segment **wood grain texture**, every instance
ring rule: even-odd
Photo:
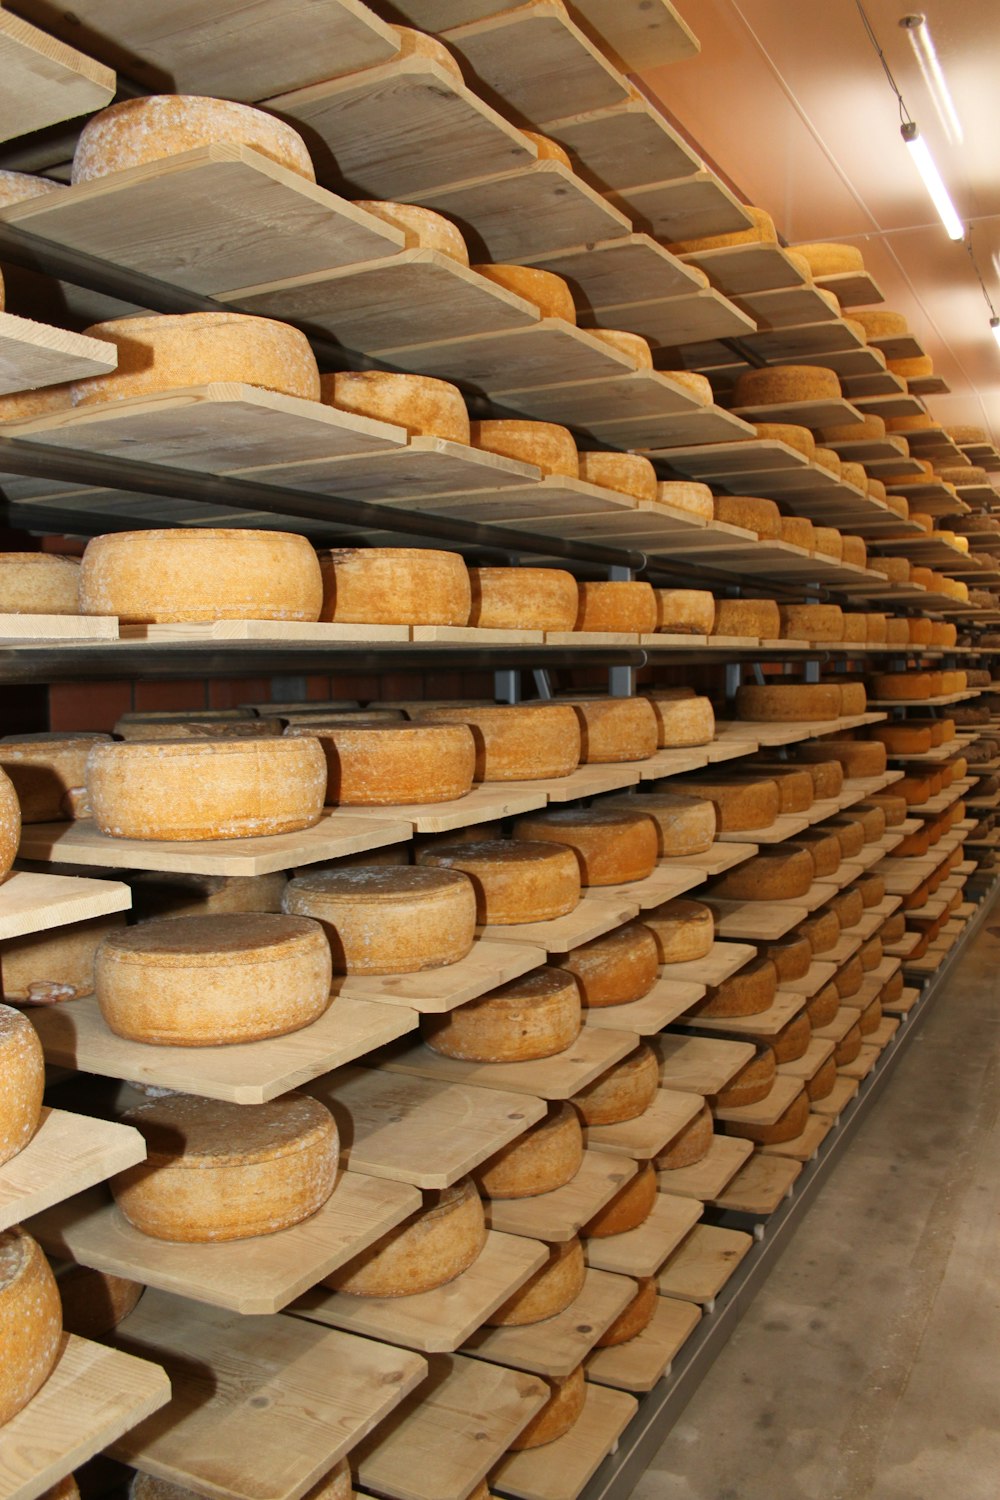
[[[15,870],[0,882],[0,941],[131,909],[131,889],[120,881],[99,881],[80,877],[58,876]]]
[[[0,65],[4,78],[4,88],[0,111],[0,140],[11,139],[102,108],[111,102],[116,86],[115,74],[102,64],[57,40],[20,17],[5,11],[0,15]]]
[[[0,395],[80,379],[114,370],[118,354],[104,342],[76,333],[43,324],[5,312],[0,312]]]
[[[15,1157],[0,1166],[0,1231],[146,1159],[146,1145],[139,1132],[128,1126],[45,1107],[33,1138]]]

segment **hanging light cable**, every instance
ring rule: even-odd
[[[966,244],[967,252],[978,280],[990,315],[989,322],[991,331],[996,342],[1000,347],[1000,317],[997,313],[984,280],[981,270],[975,256],[972,243],[972,230],[970,226],[969,234]]]

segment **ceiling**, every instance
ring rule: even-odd
[[[709,161],[731,181],[745,200],[768,210],[787,242],[827,239],[857,243],[890,308],[902,312],[953,393],[929,398],[929,410],[945,423],[983,424],[1000,443],[1000,351],[990,334],[988,308],[965,247],[948,239],[899,134],[899,108],[853,0],[795,5],[786,0],[679,0],[677,8],[701,40],[701,56],[641,73],[642,82]],[[903,0],[865,0],[868,14],[908,108],[932,151],[961,218],[970,226],[975,254],[993,302],[1000,312],[1000,95],[996,74],[1000,11],[995,0],[923,0],[921,5],[961,121],[964,144],[951,144],[900,18],[911,12]]]

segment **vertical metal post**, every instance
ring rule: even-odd
[[[536,691],[539,699],[548,701],[554,697],[548,671],[544,669],[535,669],[532,674]]]
[[[521,698],[521,681],[520,672],[515,669],[500,669],[494,671],[494,697],[498,702],[512,705],[518,703]]]
[[[619,698],[634,697],[636,692],[636,672],[633,666],[612,666],[608,673],[608,688],[609,696]],[[609,581],[631,582],[635,576],[631,569],[613,564],[608,570]]]

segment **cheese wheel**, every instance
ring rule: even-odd
[[[901,997],[904,986],[904,978],[901,968],[885,982],[880,992],[880,1000],[884,1007]]]
[[[753,637],[770,640],[780,638],[780,616],[779,607],[774,600],[737,599],[717,599],[716,604],[714,634],[722,636]]]
[[[917,701],[931,697],[938,696],[942,685],[942,673],[916,672],[877,674],[872,681],[872,691],[876,698],[906,701]]]
[[[861,823],[864,835],[864,843],[868,844],[879,840],[884,836],[887,824],[884,809],[880,806],[867,802],[862,802],[851,807],[849,816]]]
[[[573,1103],[581,1115],[585,1125],[596,1126],[622,1122],[642,1115],[655,1099],[659,1085],[659,1066],[656,1056],[648,1045],[642,1043],[622,1061],[613,1066],[573,1096]]]
[[[753,1123],[727,1121],[725,1127],[727,1134],[734,1135],[762,1144],[777,1144],[792,1140],[802,1134],[809,1120],[809,1096],[803,1088],[775,1123],[767,1125]]]
[[[564,1311],[576,1300],[583,1288],[586,1277],[586,1265],[581,1241],[575,1237],[565,1242],[548,1246],[549,1258],[513,1295],[485,1320],[487,1326],[519,1327],[537,1323],[555,1316]]]
[[[568,808],[525,814],[514,825],[514,839],[566,846],[573,851],[579,863],[581,884],[588,887],[612,885],[646,879],[656,866],[658,851],[657,829],[653,819],[643,813],[616,808],[596,807],[590,809]]]
[[[840,1008],[840,998],[835,985],[831,982],[822,987],[817,993],[806,1000],[806,1012],[813,1030],[819,1030],[833,1023],[837,1016]]]
[[[0,951],[0,991],[7,1000],[21,1004],[46,1004],[70,1001],[94,991],[94,972],[97,949],[104,936],[124,930],[124,915],[115,914],[42,931],[7,940]]]
[[[739,719],[751,722],[820,722],[840,717],[840,689],[833,683],[804,684],[772,683],[764,686],[744,685],[738,688],[736,698],[736,712]]]
[[[474,421],[471,425],[471,446],[535,465],[546,475],[557,475],[579,479],[579,464],[576,444],[569,430],[557,424],[516,419]]]
[[[984,428],[968,424],[950,426],[946,429],[947,433],[958,446],[974,446],[989,442]]]
[[[810,1102],[818,1101],[829,1097],[836,1085],[838,1075],[835,1057],[831,1054],[820,1066],[811,1079],[805,1080],[805,1087]]]
[[[653,369],[652,353],[648,340],[630,331],[591,327],[586,330],[589,335],[629,358],[637,369]],[[669,372],[670,379],[676,379],[674,372]]]
[[[700,590],[678,589],[656,589],[657,619],[656,628],[658,632],[684,634],[712,634],[715,616],[715,599],[710,592]]]
[[[577,715],[581,731],[581,764],[628,762],[647,759],[655,753],[658,745],[658,723],[652,705],[646,698],[605,698],[570,700]]]
[[[863,272],[864,268],[863,258],[860,250],[853,245],[830,242],[796,244],[791,248],[808,262],[811,273],[817,277],[824,277],[838,275],[850,272]]]
[[[63,1328],[68,1333],[91,1339],[101,1339],[109,1333],[134,1310],[145,1289],[141,1283],[70,1262],[62,1262],[53,1266],[61,1303]]]
[[[119,1209],[134,1227],[154,1238],[190,1243],[213,1243],[257,1237],[290,1227],[313,1215],[332,1195],[338,1167],[338,1132],[332,1115],[321,1103],[293,1091],[265,1104],[241,1105],[176,1093],[146,1100],[123,1113],[122,1122],[137,1128],[147,1142],[147,1160],[116,1175],[110,1183]]]
[[[866,640],[871,643],[879,643],[884,642],[887,636],[887,630],[888,622],[887,617],[884,613],[870,612],[866,616]]]
[[[87,758],[86,785],[98,829],[110,837],[179,841],[251,837],[292,832],[315,825],[321,817],[326,781],[326,762],[316,739],[263,738],[246,740],[222,739],[208,741],[96,742]]]
[[[11,782],[19,800],[22,824],[60,821],[84,815],[85,799],[84,779],[87,756],[96,741],[109,741],[110,736],[97,733],[47,733],[11,735],[0,738],[0,766]]]
[[[133,1475],[128,1491],[128,1500],[196,1500],[196,1492],[167,1480],[137,1470]],[[347,1459],[340,1461],[323,1479],[306,1491],[303,1500],[356,1500]]]
[[[656,722],[657,743],[660,748],[689,748],[711,743],[715,736],[715,718],[710,700],[706,697],[695,695],[690,689],[650,688],[643,693],[643,698],[651,704]]]
[[[796,931],[807,938],[810,943],[813,955],[818,957],[837,945],[841,932],[841,925],[836,912],[829,906],[824,906],[798,926]]]
[[[579,451],[579,470],[580,478],[592,484],[646,501],[656,501],[658,482],[656,472],[649,460],[637,454],[597,451]]]
[[[842,931],[848,931],[862,920],[864,909],[861,893],[852,887],[832,898],[829,904],[836,913]]]
[[[483,567],[468,568],[471,591],[470,625],[486,629],[568,631],[574,629],[579,600],[577,583],[573,575],[561,569],[525,567]]]
[[[843,545],[841,534],[836,528],[828,527],[815,527],[814,532],[814,547],[817,554],[829,557],[836,561],[842,561]]]
[[[304,538],[287,532],[205,528],[180,528],[139,532],[121,532],[93,538],[87,545],[80,570],[79,589],[80,612],[85,615],[116,615],[125,623],[203,622],[226,619],[318,620],[322,598],[322,584],[315,552]]]
[[[467,569],[461,555],[432,549],[380,548],[337,548],[319,553],[323,595],[320,619],[340,623],[367,623],[465,626],[471,607],[471,592]]]
[[[515,1062],[552,1056],[566,1050],[578,1036],[582,1025],[580,992],[574,976],[556,968],[542,968],[506,984],[443,1015],[423,1016],[421,1023],[422,1037],[433,1050],[447,1057],[482,1063]]]
[[[457,387],[445,381],[425,376],[382,371],[359,371],[326,374],[321,377],[320,398],[326,405],[404,427],[410,436],[437,437],[466,445],[470,443],[470,423],[464,399]]]
[[[844,681],[839,684],[840,702],[840,716],[857,716],[865,713],[867,709],[867,693],[863,682]]]
[[[674,858],[706,852],[713,844],[717,826],[717,815],[714,803],[709,798],[696,796],[693,788],[691,795],[668,792],[654,792],[637,797],[625,795],[607,799],[604,805],[639,811],[652,818],[657,827],[659,859]]]
[[[176,917],[190,915],[211,915],[240,912],[279,912],[288,877],[284,871],[262,876],[213,876],[159,872],[155,873],[135,872],[131,875],[133,906],[137,922],[157,917]]]
[[[0,556],[0,613],[18,615],[77,615],[80,611],[79,599],[80,565],[77,559],[40,552],[2,552]]]
[[[827,604],[794,604],[780,607],[781,634],[782,638],[812,641],[840,641],[843,637],[843,612],[839,606]]]
[[[649,926],[656,936],[661,963],[668,964],[696,961],[707,956],[714,944],[714,917],[710,908],[699,902],[678,898],[663,903],[651,911],[643,914],[644,925]]]
[[[583,1413],[586,1399],[586,1384],[582,1365],[566,1377],[546,1377],[544,1382],[552,1388],[552,1394],[547,1402],[508,1446],[511,1453],[537,1448],[553,1442],[570,1431]]]
[[[781,808],[781,795],[776,781],[772,777],[748,773],[723,773],[714,774],[706,772],[680,784],[686,792],[696,793],[708,799],[715,807],[720,832],[743,832],[770,827],[779,815]]]
[[[314,872],[297,876],[286,888],[282,905],[287,914],[313,917],[322,924],[330,944],[334,973],[381,974],[408,973],[447,966],[464,958],[471,950],[475,934],[476,898],[472,883],[459,871],[391,866],[373,866]]]
[[[842,476],[842,463],[838,455],[835,451],[822,446],[817,446],[814,457],[814,461],[817,465],[838,478]]]
[[[389,23],[399,40],[400,50],[395,61],[404,58],[412,58],[430,61],[444,69],[460,84],[464,81],[460,65],[447,46],[435,37],[410,27]]]
[[[864,826],[860,821],[851,817],[830,819],[820,830],[823,835],[833,837],[837,843],[843,860],[851,860],[860,854],[865,844]]]
[[[713,885],[712,895],[721,899],[742,901],[791,900],[808,892],[813,883],[813,859],[808,849],[793,843],[788,842],[763,849],[749,860],[722,875]]]
[[[780,537],[780,513],[777,506],[773,501],[750,496],[732,495],[717,495],[714,501],[715,520],[755,532],[760,539],[774,539]]]
[[[627,1232],[640,1226],[650,1215],[657,1201],[657,1183],[655,1170],[650,1162],[643,1162],[635,1176],[591,1219],[582,1232],[586,1238],[603,1238]]]
[[[686,514],[691,514],[707,521],[714,517],[714,508],[712,490],[706,485],[689,481],[661,481],[657,488],[657,501],[661,505]]]
[[[768,959],[758,956],[717,986],[709,986],[704,999],[691,1009],[696,1015],[726,1018],[757,1014],[768,1009],[774,1003],[778,984],[776,966]]]
[[[471,1178],[464,1178],[450,1188],[426,1195],[423,1210],[325,1278],[323,1284],[341,1293],[362,1297],[406,1297],[452,1282],[475,1262],[485,1245],[487,1233],[482,1202]]]
[[[217,142],[246,146],[289,170],[314,182],[315,175],[306,146],[296,130],[267,112],[231,100],[179,95],[153,95],[125,100],[89,117],[80,134],[73,159],[71,180],[74,185]]]
[[[468,249],[462,234],[456,225],[441,214],[420,205],[381,200],[355,200],[354,205],[404,233],[406,249],[433,250],[465,266],[470,264]]]
[[[881,1023],[883,1013],[880,998],[876,996],[861,1012],[858,1023],[859,1029],[863,1037],[876,1031]]]
[[[814,457],[816,446],[815,438],[808,428],[794,424],[780,423],[753,423],[757,438],[761,440],[781,442],[810,459]]]
[[[832,979],[842,1001],[848,1000],[857,994],[864,981],[864,971],[860,957],[855,955],[839,968]]]
[[[493,1156],[475,1174],[481,1191],[487,1198],[500,1199],[532,1197],[555,1190],[573,1180],[583,1161],[583,1137],[579,1116],[571,1104],[564,1101],[550,1104],[547,1116]]]
[[[743,208],[752,221],[749,229],[673,243],[668,248],[676,255],[746,243],[760,243],[777,244],[777,235],[773,220],[765,210],[743,203]]]
[[[810,553],[814,550],[815,542],[815,529],[812,522],[805,518],[780,516],[780,539],[789,544],[797,546]]]
[[[657,609],[655,592],[650,584],[641,582],[580,582],[579,587],[579,604],[575,628],[581,631],[643,633],[653,633],[657,627]]]
[[[786,937],[769,943],[759,950],[759,955],[768,958],[774,964],[778,977],[779,987],[789,982],[805,977],[811,967],[813,956],[812,946],[807,935],[794,931]]]
[[[577,321],[575,304],[569,285],[562,277],[542,269],[515,264],[487,263],[473,265],[472,270],[534,305],[542,318],[559,318],[575,326]]]
[[[842,639],[847,642],[858,643],[867,643],[867,618],[865,614],[848,612],[843,614],[843,629],[844,633]]]
[[[883,958],[883,946],[880,938],[876,934],[863,945],[858,955],[863,970],[867,973],[878,967]]]
[[[779,793],[779,810],[781,814],[792,814],[808,811],[812,806],[814,799],[813,780],[807,768],[796,766],[789,762],[779,762],[772,764],[760,761],[759,768],[762,774],[766,773],[767,779],[774,781]]]
[[[97,998],[104,1021],[114,1033],[133,1041],[162,1045],[199,1046],[251,1042],[296,1031],[316,1020],[329,1006],[332,971],[329,945],[318,922],[289,916],[256,914],[163,919],[108,933],[98,951],[95,970]]]
[[[772,1049],[766,1045],[759,1048],[757,1055],[741,1068],[735,1076],[715,1097],[714,1103],[718,1109],[742,1108],[761,1101],[769,1095],[776,1079],[776,1059]]]
[[[313,401],[320,399],[320,380],[315,357],[303,332],[276,320],[228,312],[199,312],[122,318],[93,325],[85,330],[87,336],[113,344],[117,352],[116,370],[76,381],[72,389],[73,404],[80,405],[150,396],[160,392],[214,383],[242,383]]]
[[[821,441],[826,444],[847,443],[862,441],[881,441],[885,436],[885,420],[878,415],[861,413],[861,420],[820,429],[818,435]]]
[[[658,1171],[669,1171],[696,1164],[707,1155],[714,1141],[714,1119],[710,1106],[706,1103],[698,1115],[673,1139],[665,1150],[655,1158],[655,1165]]]
[[[814,799],[818,801],[828,800],[839,795],[843,789],[844,773],[840,762],[832,759],[809,761],[805,766],[813,780]]]
[[[902,335],[909,333],[907,320],[903,314],[885,309],[865,309],[854,312],[855,320],[861,323],[870,339]]]
[[[634,1298],[597,1341],[596,1348],[619,1346],[635,1338],[649,1326],[658,1308],[658,1284],[655,1277],[640,1278],[638,1285],[639,1289]]]
[[[879,741],[824,739],[799,745],[795,748],[798,758],[809,761],[837,760],[841,764],[844,776],[847,780],[880,776],[886,772],[886,747]]]
[[[67,382],[41,389],[9,393],[0,397],[0,424],[18,422],[67,410],[72,407],[72,383]],[[0,180],[0,207],[4,201],[2,180]],[[3,306],[3,289],[0,285],[0,311]],[[58,183],[49,185],[58,188]]]
[[[885,503],[887,499],[887,493],[885,484],[882,481],[869,476],[867,482],[868,495]]]
[[[837,399],[841,394],[840,381],[834,371],[820,367],[789,364],[747,370],[736,379],[733,394],[734,407],[775,405],[814,400]]]
[[[557,967],[575,977],[583,1006],[598,1008],[631,1003],[640,999],[652,989],[659,976],[659,957],[655,934],[640,922],[630,922],[607,934],[580,945],[559,960]]]
[[[0,1005],[0,1166],[12,1159],[29,1144],[39,1124],[44,1084],[44,1059],[40,1042],[32,1025],[21,1013],[6,1005]]]
[[[523,129],[522,133],[536,148],[538,160],[544,160],[549,159],[558,161],[568,169],[572,169],[571,159],[565,149],[555,141],[548,137],[531,130]],[[469,1500],[479,1500],[475,1494]]]
[[[523,705],[477,705],[410,709],[411,716],[420,724],[462,723],[471,732],[474,749],[474,776],[477,781],[517,781],[566,776],[578,767],[581,753],[580,721],[573,707],[564,704],[546,703]]]
[[[49,193],[63,190],[63,184],[35,175],[9,170],[0,170],[0,207],[4,207]]]
[[[823,880],[835,874],[839,868],[842,856],[841,844],[834,833],[810,828],[797,836],[797,841],[809,850],[813,860],[814,879]]]
[[[0,1367],[0,1429],[25,1407],[49,1377],[60,1351],[62,1330],[60,1302],[54,1276],[38,1244],[23,1228],[14,1227],[0,1233],[0,1347],[5,1352]]]
[[[908,621],[904,618],[890,617],[887,622],[886,644],[906,646],[909,642],[909,628]]]
[[[804,1056],[808,1049],[812,1038],[812,1026],[807,1013],[804,1009],[800,1014],[788,1021],[777,1033],[766,1036],[750,1038],[770,1049],[778,1065],[798,1060]]]
[[[574,910],[580,899],[580,874],[577,858],[571,849],[554,849],[549,843],[509,839],[456,842],[419,851],[419,865],[459,871],[471,882],[476,904],[476,921],[486,924],[509,925],[553,919]]]
[[[316,737],[327,761],[326,805],[369,806],[448,802],[461,798],[471,791],[476,764],[476,751],[472,731],[463,723],[384,723],[362,725],[341,724],[315,728],[310,724],[289,727],[285,732],[287,738]]]

